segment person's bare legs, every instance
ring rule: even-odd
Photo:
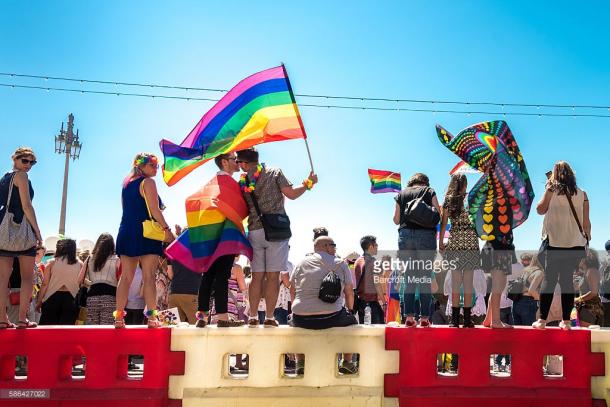
[[[258,308],[261,297],[262,299],[263,281],[265,276],[265,272],[252,272],[252,279],[250,283],[249,290],[249,295],[250,313],[249,318],[258,320]]]
[[[451,271],[452,293],[451,291],[452,299],[452,307],[456,307],[456,308],[460,306],[460,290],[462,283],[462,270],[453,270]]]
[[[19,321],[26,321],[28,312],[32,298],[35,257],[33,256],[19,256],[19,260],[21,280],[20,296],[19,317]]]
[[[507,281],[507,277],[502,270],[493,270],[491,274],[492,274],[492,292],[490,296],[489,301],[492,311],[490,328],[510,328],[513,326],[503,323],[501,320],[500,308],[501,296],[503,291],[506,286]]]
[[[274,319],[274,312],[278,297],[279,293],[279,283],[280,285],[279,276],[280,272],[278,271],[276,272],[266,272],[266,279],[263,284],[264,292],[264,296],[266,304],[266,319]]]
[[[149,311],[156,310],[157,308],[157,297],[155,279],[156,272],[159,261],[159,255],[145,255],[140,257],[140,262],[142,270],[143,290],[145,302]]]
[[[474,291],[473,284],[473,280],[474,270],[464,270],[463,273],[464,300],[464,308],[472,307],[473,289]]]
[[[12,272],[13,258],[9,257],[0,257],[0,288],[0,309],[0,322],[8,323],[8,316],[6,312],[6,306],[8,302],[8,287],[10,276]]]
[[[128,293],[133,280],[136,269],[139,261],[139,257],[120,256],[121,266],[121,276],[117,286],[116,297],[117,319],[123,319],[122,314],[125,308],[128,298]]]

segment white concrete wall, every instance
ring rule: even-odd
[[[277,328],[218,328],[214,326],[201,329],[195,328],[173,328],[172,333],[172,351],[186,351],[185,376],[170,376],[169,398],[183,399],[183,406],[291,406],[398,406],[398,399],[384,399],[383,394],[384,374],[398,373],[398,351],[385,351],[385,326],[358,326],[315,331],[281,326]],[[305,375],[299,378],[282,377],[283,361],[281,355],[286,353],[301,353],[305,355]],[[249,354],[250,364],[249,376],[245,379],[229,378],[227,354]],[[337,374],[337,353],[360,353],[359,375],[343,376]]]

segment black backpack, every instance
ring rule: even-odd
[[[421,192],[417,197],[406,204],[404,211],[404,218],[408,221],[422,227],[431,229],[436,227],[440,220],[440,214],[434,207],[429,205],[424,201],[424,197],[430,188],[423,188]]]
[[[328,271],[322,282],[320,286],[318,298],[324,302],[329,303],[334,303],[338,300],[341,295],[342,286],[341,285],[341,281],[338,275],[334,271],[342,264],[340,263],[336,264],[335,268]],[[326,265],[322,259],[323,266],[327,266]]]

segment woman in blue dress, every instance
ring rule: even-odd
[[[123,182],[122,197],[122,203],[123,213],[117,239],[116,251],[120,258],[122,269],[122,274],[117,287],[116,299],[117,309],[114,314],[115,320],[115,328],[124,328],[125,309],[129,290],[138,263],[142,270],[144,296],[147,308],[148,328],[158,328],[160,324],[157,318],[156,300],[155,273],[159,258],[163,253],[163,242],[150,239],[144,237],[142,222],[149,219],[149,208],[152,218],[165,229],[165,242],[170,242],[175,239],[162,213],[163,206],[158,194],[154,179],[159,167],[157,157],[150,153],[139,153],[134,160],[132,170]]]

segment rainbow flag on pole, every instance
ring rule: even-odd
[[[292,139],[307,138],[285,68],[281,65],[257,73],[241,81],[233,88],[205,114],[179,146],[165,139],[159,143],[164,156],[163,177],[167,185],[173,185],[199,166],[218,155],[251,147],[258,144]]]
[[[380,170],[368,169],[368,174],[370,179],[371,185],[371,193],[400,192],[401,190],[401,177],[400,173],[393,172]]]
[[[248,214],[248,210],[237,182],[228,175],[220,175],[215,177],[199,191],[187,198],[186,203],[186,209],[188,229],[184,232],[166,249],[166,253],[169,258],[182,264],[191,270],[198,272],[206,272],[216,259],[221,256],[231,254],[242,254],[252,259],[252,248],[245,235],[243,220]]]

